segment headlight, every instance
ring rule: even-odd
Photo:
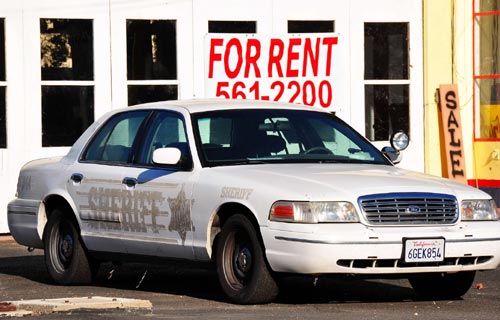
[[[462,220],[467,221],[495,220],[499,220],[496,204],[493,200],[465,200],[461,202],[461,214]]]
[[[271,206],[270,217],[271,221],[293,222],[308,223],[343,222],[360,222],[355,207],[349,202],[300,202],[278,201]]]

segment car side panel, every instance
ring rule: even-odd
[[[8,218],[9,228],[15,240],[21,244],[38,248],[43,248],[42,240],[44,227],[46,222],[45,202],[47,198],[53,195],[57,195],[62,197],[72,206],[71,200],[65,191],[65,172],[68,167],[60,162],[61,158],[47,158],[33,161],[25,165],[21,170],[17,187],[17,198],[11,201],[8,206]]]

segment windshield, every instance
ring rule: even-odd
[[[193,115],[194,128],[201,160],[204,166],[212,166],[263,163],[321,163],[325,162],[346,163],[389,164],[388,160],[373,146],[346,124],[332,114],[312,111],[277,109],[241,109],[239,110],[224,110],[199,113]]]

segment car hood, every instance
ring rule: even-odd
[[[488,198],[490,197],[479,190],[454,181],[385,165],[347,164],[262,164],[252,165],[210,168],[217,171],[217,177],[220,182],[226,183],[230,187],[246,188],[257,192],[261,191],[268,194],[272,194],[281,199],[310,200],[333,200],[350,199],[354,202],[359,196],[371,194],[402,192],[421,192],[442,193],[455,195],[458,199],[471,198],[469,199]]]

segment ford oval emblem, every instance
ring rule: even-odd
[[[410,206],[406,208],[405,212],[411,214],[416,214],[421,212],[421,209],[419,207],[415,206]]]

